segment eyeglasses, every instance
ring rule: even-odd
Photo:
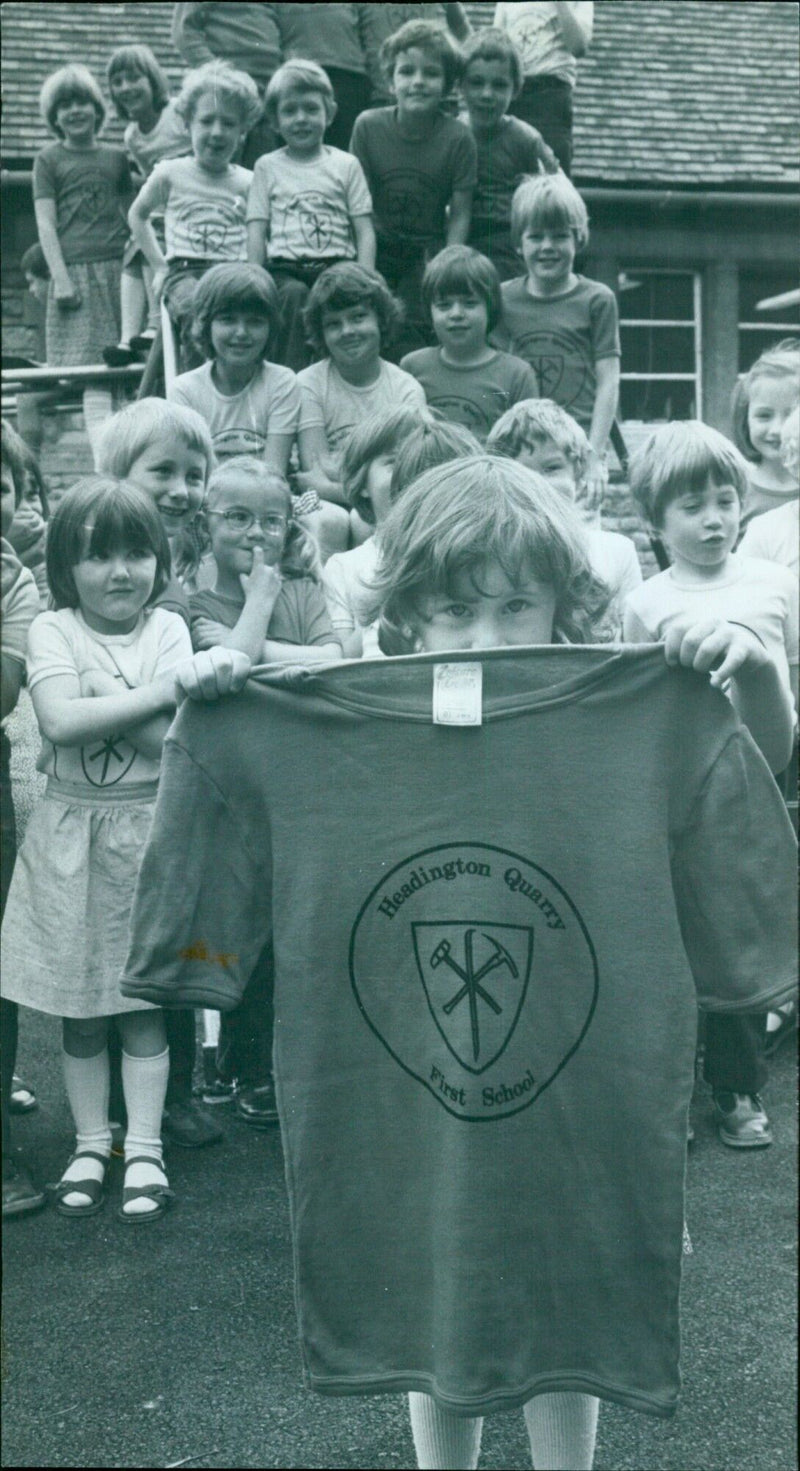
[[[240,534],[244,534],[250,531],[257,522],[266,535],[275,536],[284,535],[288,525],[288,518],[282,515],[274,513],[259,517],[246,510],[230,509],[223,511],[207,511],[207,516],[216,516],[222,518],[231,531]]]

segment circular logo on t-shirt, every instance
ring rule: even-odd
[[[571,1060],[586,1035],[596,1007],[599,981],[594,947],[582,917],[566,891],[549,873],[526,857],[491,845],[468,842],[436,846],[408,856],[380,879],[363,904],[350,936],[350,981],[364,1019],[394,1060],[455,1117],[471,1122],[493,1121],[531,1106]]]
[[[381,182],[381,216],[391,232],[406,236],[429,236],[437,227],[440,210],[440,195],[434,184],[423,174],[412,170],[396,169],[387,171]]]
[[[136,757],[136,748],[121,736],[111,736],[95,744],[81,747],[81,766],[87,781],[94,787],[107,787],[117,784],[130,770]]]
[[[593,370],[585,355],[585,347],[578,336],[570,333],[551,330],[537,329],[515,335],[514,352],[530,364],[537,378],[540,396],[544,398],[554,398],[563,408],[570,409],[577,403],[592,402],[594,397]]]
[[[179,228],[189,240],[193,251],[200,257],[227,259],[236,254],[241,243],[243,231],[244,202],[221,196],[214,204],[213,213],[209,213],[208,202],[200,201],[181,210]]]

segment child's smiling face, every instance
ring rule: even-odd
[[[109,89],[113,101],[123,108],[128,117],[136,121],[149,119],[154,113],[153,91],[150,81],[143,72],[129,67],[114,72],[109,81]]]
[[[55,111],[54,118],[56,126],[60,129],[66,143],[78,147],[84,147],[92,143],[98,124],[98,117],[95,105],[91,98],[81,93],[75,93],[60,102]]]
[[[431,653],[464,650],[480,650],[552,642],[556,597],[554,589],[523,569],[513,581],[499,563],[491,561],[481,567],[460,573],[448,591],[423,597],[419,604],[419,618],[415,626],[418,651]]]
[[[530,282],[537,294],[552,295],[566,288],[573,270],[576,253],[576,244],[574,231],[566,225],[560,226],[548,226],[532,220],[521,233],[520,249]]]
[[[477,57],[468,64],[462,83],[463,97],[469,113],[471,127],[479,133],[488,133],[496,129],[509,107],[513,97],[514,88],[508,63],[500,59],[486,59]]]
[[[348,371],[357,371],[373,363],[377,364],[380,353],[380,324],[376,313],[367,303],[363,302],[339,309],[327,308],[322,313],[322,333],[326,348],[333,362],[347,376]]]
[[[261,485],[243,480],[241,485],[224,484],[215,491],[213,504],[206,510],[212,553],[222,580],[236,585],[241,576],[249,574],[253,566],[253,554],[256,547],[262,548],[266,565],[279,565],[282,556],[288,527],[287,495],[276,485]]]
[[[263,359],[270,333],[270,323],[265,314],[243,308],[231,308],[213,316],[210,328],[210,335],[215,359],[219,360],[226,366],[239,369],[253,367]]]
[[[328,121],[324,98],[320,93],[308,90],[293,89],[287,91],[279,98],[276,109],[277,128],[290,153],[300,157],[305,156],[313,157],[321,146]]]
[[[423,48],[414,46],[398,54],[394,63],[391,85],[400,113],[410,119],[431,117],[445,96],[445,76],[443,67],[434,54]]]
[[[174,537],[195,515],[203,499],[207,468],[205,455],[170,436],[153,441],[133,462],[124,478],[151,496],[158,509],[168,538]]]
[[[488,314],[486,302],[472,293],[453,291],[437,297],[431,304],[432,325],[438,342],[447,354],[455,358],[468,358],[485,350],[488,327]]]
[[[752,386],[748,405],[747,422],[748,432],[753,448],[761,460],[770,461],[777,466],[782,466],[781,445],[781,435],[785,422],[796,408],[798,403],[798,384],[789,377],[772,377],[765,375],[757,378]]]
[[[193,153],[198,164],[209,172],[218,173],[224,172],[235,152],[243,135],[243,128],[240,110],[234,101],[209,91],[199,97],[189,124],[189,130]]]

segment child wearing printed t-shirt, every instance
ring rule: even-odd
[[[500,279],[491,261],[466,245],[451,245],[439,253],[427,266],[422,285],[423,302],[430,314],[439,346],[421,349],[402,358],[400,366],[420,381],[429,406],[441,412],[444,417],[464,424],[482,440],[497,419],[510,405],[537,395],[536,379],[527,362],[491,347],[487,339],[501,318]]]
[[[567,410],[586,432],[593,452],[588,481],[602,489],[605,483],[605,455],[608,436],[616,414],[620,365],[620,349],[617,307],[613,292],[605,285],[574,273],[575,254],[586,246],[589,237],[588,214],[579,194],[563,174],[528,179],[517,188],[512,201],[512,242],[522,255],[526,275],[503,283],[503,327],[495,334],[497,344],[529,361],[537,377],[540,396],[551,399]]]
[[[272,78],[265,97],[265,113],[284,139],[285,146],[265,155],[256,162],[248,204],[248,257],[259,264],[267,263],[278,288],[283,322],[274,348],[277,360],[296,371],[308,365],[309,355],[302,327],[302,314],[310,289],[323,269],[342,260],[354,259],[371,270],[375,263],[375,240],[371,217],[372,203],[360,163],[350,154],[324,144],[324,133],[337,111],[333,91],[325,71],[313,61],[297,60],[286,62]]]
[[[711,1009],[737,1010],[789,995],[796,978],[787,924],[794,906],[791,832],[778,793],[749,737],[701,675],[723,654],[714,682],[731,676],[760,697],[774,692],[754,636],[722,626],[710,652],[687,625],[660,652],[560,646],[593,638],[608,595],[590,569],[572,507],[530,469],[483,454],[429,470],[395,504],[384,525],[375,599],[384,651],[421,657],[342,664],[291,688],[250,686],[233,709],[201,722],[183,715],[174,732],[140,885],[123,990],[149,1000],[212,995],[231,1005],[266,934],[273,933],[276,963],[276,1080],[292,1207],[296,1292],[307,1383],[327,1395],[408,1392],[419,1467],[475,1467],[484,1414],[523,1406],[535,1466],[585,1471],[592,1463],[599,1397],[667,1418],[677,1406],[680,1284],[687,1111],[692,1093],[697,996]],[[341,806],[328,774],[358,760],[359,822],[336,822]],[[289,774],[318,772],[318,801],[299,804]],[[645,886],[648,906],[619,905],[619,895]],[[657,975],[640,965],[646,943],[658,945]],[[180,841],[190,812],[192,842]]]
[[[798,647],[798,581],[787,569],[733,551],[739,532],[741,512],[747,490],[747,466],[733,444],[708,425],[689,422],[660,426],[632,460],[631,491],[641,510],[672,556],[672,565],[629,595],[624,614],[624,637],[631,642],[664,641],[681,621],[715,621],[735,635],[757,638],[767,684],[778,689],[760,704],[750,701],[744,709],[735,685],[729,694],[775,773],[782,772],[789,758],[783,737],[783,728],[796,722]],[[739,1148],[767,1147],[773,1140],[770,1125],[760,1094],[768,1076],[764,1060],[767,1015],[708,1017],[704,1074],[713,1091],[715,1117],[722,1143]]]
[[[466,125],[442,113],[441,103],[461,74],[461,53],[446,29],[425,21],[410,21],[387,39],[381,49],[381,60],[396,100],[396,106],[370,110],[357,117],[350,148],[362,164],[373,201],[377,239],[376,266],[403,301],[407,313],[402,342],[404,352],[426,344],[431,338],[420,309],[420,287],[425,264],[445,243],[464,243],[468,237],[472,193],[476,180],[476,142]]]

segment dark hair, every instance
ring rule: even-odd
[[[122,44],[112,54],[106,67],[106,78],[114,109],[119,118],[126,119],[130,116],[124,106],[115,98],[111,85],[113,79],[120,71],[143,75],[150,84],[154,111],[159,115],[166,105],[169,97],[169,89],[166,74],[149,46],[132,42]]]
[[[476,60],[507,62],[513,89],[512,96],[516,97],[521,90],[524,78],[522,64],[519,52],[507,33],[497,27],[487,27],[472,33],[463,44],[463,59],[462,80],[471,63]]]
[[[249,310],[261,316],[268,322],[270,330],[265,349],[266,353],[280,324],[281,316],[279,299],[273,278],[262,266],[243,262],[226,262],[211,267],[200,279],[193,300],[192,337],[207,359],[213,358],[214,352],[211,337],[211,326],[215,317],[232,310]]]
[[[24,491],[25,465],[25,445],[18,433],[7,420],[2,419],[0,449],[3,463],[10,472],[14,487],[15,507],[19,505]]]
[[[311,291],[303,314],[307,337],[312,349],[322,356],[326,352],[322,322],[325,311],[341,311],[357,306],[367,306],[375,312],[379,322],[382,350],[393,337],[402,317],[402,305],[392,294],[382,276],[353,262],[343,262],[328,268],[320,274]]]
[[[700,421],[676,421],[658,426],[632,456],[629,471],[630,493],[647,523],[661,530],[667,506],[681,496],[702,491],[710,482],[718,486],[730,484],[735,490],[741,506],[745,500],[748,488],[748,471],[746,462],[732,441],[710,426]]]
[[[390,485],[390,498],[393,502],[421,475],[428,470],[447,463],[452,460],[480,454],[483,448],[472,432],[463,425],[445,420],[432,419],[421,423],[398,450],[393,468]]]
[[[423,423],[429,421],[430,411],[402,403],[396,408],[366,417],[350,431],[342,451],[341,478],[348,504],[371,526],[375,520],[372,503],[367,493],[367,481],[371,463],[380,456],[398,451],[405,437],[410,435]]]
[[[48,128],[59,138],[63,138],[63,131],[56,122],[56,114],[60,108],[75,98],[92,103],[97,119],[97,133],[102,128],[106,114],[106,108],[100,87],[90,70],[80,63],[71,63],[50,74],[43,83],[39,99],[40,113]]]
[[[88,555],[101,555],[123,546],[145,549],[156,556],[156,570],[153,588],[147,603],[151,605],[166,587],[171,571],[169,544],[156,506],[147,494],[131,484],[102,475],[91,475],[82,479],[70,488],[56,509],[49,523],[46,550],[46,572],[55,608],[78,608],[79,599],[73,573],[74,566]]]
[[[428,313],[439,297],[451,294],[473,295],[485,304],[487,312],[487,332],[493,330],[500,320],[502,313],[501,285],[499,274],[490,259],[476,250],[464,244],[451,244],[437,253],[426,267],[422,282],[422,298]]]
[[[50,273],[44,253],[39,243],[35,242],[24,251],[20,261],[20,268],[24,274],[46,281],[50,280]]]
[[[385,75],[391,81],[398,55],[413,48],[418,48],[433,56],[442,68],[444,76],[444,92],[449,92],[460,78],[463,70],[463,59],[461,50],[448,30],[438,23],[412,19],[386,38],[380,49],[379,60]]]

